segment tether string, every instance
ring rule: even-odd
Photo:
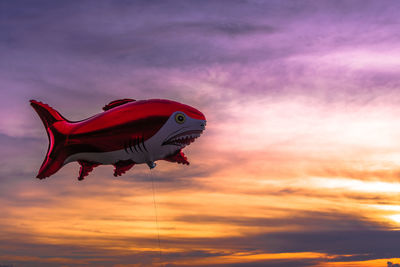
[[[152,174],[152,171],[150,170],[151,177],[152,183],[153,201],[155,213],[155,219],[157,231],[158,245],[159,249],[160,261],[161,263],[161,258],[162,254],[161,249],[160,235],[159,230],[158,218],[157,207],[155,195],[155,193],[154,178]]]

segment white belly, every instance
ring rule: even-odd
[[[141,148],[136,147],[136,149],[132,148],[123,149],[114,151],[106,152],[89,152],[79,153],[72,155],[65,160],[64,165],[70,162],[82,160],[104,164],[113,164],[121,160],[131,160],[138,164],[142,163],[153,162],[164,158],[169,155],[171,155],[180,148],[172,145],[161,146],[155,135],[153,137],[145,141],[144,144]],[[146,150],[143,148],[146,147]]]

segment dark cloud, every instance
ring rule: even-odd
[[[368,254],[368,259],[389,258],[396,258],[400,256],[399,252],[396,245],[400,235],[400,231],[370,230],[355,230],[351,231],[338,231],[316,232],[292,233],[277,233],[267,234],[262,237],[255,239],[261,244],[265,245],[274,252],[314,251],[337,255],[353,254]],[[284,245],[279,246],[278,244]]]
[[[226,22],[222,21],[212,22],[183,22],[162,26],[158,30],[163,32],[166,31],[172,31],[177,32],[182,31],[187,34],[225,34],[229,36],[236,36],[254,34],[269,34],[275,32],[275,28],[271,26],[267,25],[251,24],[247,22],[233,21],[234,20]]]
[[[243,214],[240,216],[235,217],[231,216],[228,217],[218,216],[200,215],[182,216],[175,218],[176,221],[180,221],[196,223],[205,225],[212,224],[233,225],[251,227],[266,227],[291,226],[300,227],[305,229],[334,230],[339,229],[343,230],[345,229],[349,230],[372,229],[383,228],[383,224],[382,226],[376,223],[358,217],[350,214],[342,214],[336,211],[328,212],[293,211],[287,210],[290,215],[270,218],[266,217],[248,217]],[[282,211],[285,209],[279,209]]]
[[[84,245],[76,245],[40,244],[28,241],[23,243],[15,242],[15,239],[24,238],[15,234],[14,239],[3,239],[0,245],[0,256],[12,258],[9,260],[1,260],[1,263],[13,264],[19,266],[36,266],[40,261],[40,266],[59,266],[63,262],[72,264],[74,266],[88,265],[107,266],[114,266],[117,264],[136,264],[139,266],[150,266],[165,262],[187,261],[192,259],[214,257],[227,255],[226,253],[214,252],[206,250],[191,250],[183,252],[170,252],[166,251],[160,256],[159,252],[155,251],[125,250],[121,253],[113,251],[112,244],[107,245],[107,239],[103,240],[105,244],[95,247]],[[156,239],[142,239],[138,238],[129,240],[130,244],[126,243],[121,243],[123,247],[127,248],[134,244],[142,244],[143,247],[155,245]],[[118,238],[113,237],[114,240],[108,240],[113,242]],[[169,264],[166,266],[178,266]],[[79,237],[76,241],[79,243]],[[29,234],[25,237],[30,237]]]
[[[298,267],[315,266],[318,262],[317,260],[313,259],[309,259],[287,260],[283,259],[281,260],[269,260],[245,262],[238,263],[220,264],[213,264],[213,266],[220,267],[265,267],[283,267],[281,266],[288,267]],[[177,266],[184,267],[188,267],[192,265],[183,265],[169,264],[166,266],[171,267]],[[206,264],[204,265],[195,265],[198,266],[211,266]]]
[[[277,232],[265,234],[254,235],[254,236],[249,235],[241,237],[212,239],[203,238],[191,239],[176,239],[162,240],[165,246],[172,246],[177,244],[195,244],[199,245],[204,244],[212,244],[213,249],[230,248],[239,251],[273,253],[315,252],[322,253],[326,253],[330,255],[355,255],[347,259],[348,261],[360,259],[364,260],[388,258],[396,258],[400,256],[397,247],[398,240],[400,232],[396,231],[374,230],[353,230],[351,231],[289,232]],[[332,259],[332,261],[338,261],[347,260],[344,256],[337,259]]]

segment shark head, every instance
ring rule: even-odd
[[[161,146],[171,146],[178,150],[183,148],[189,145],[197,139],[203,132],[205,130],[206,122],[205,118],[193,118],[183,111],[175,111],[170,117],[164,126],[165,134],[163,142],[162,141]]]
[[[166,121],[156,134],[151,139],[151,146],[153,147],[152,151],[157,151],[157,155],[153,154],[152,156],[153,160],[161,159],[169,155],[174,154],[194,142],[202,134],[205,129],[206,123],[206,119],[203,113],[193,107],[175,102],[172,102],[173,107]]]

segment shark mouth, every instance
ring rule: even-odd
[[[201,130],[190,130],[192,131],[187,131],[176,135],[163,142],[162,145],[174,145],[182,147],[186,146],[190,144],[195,141],[196,137],[197,139],[203,131]]]

